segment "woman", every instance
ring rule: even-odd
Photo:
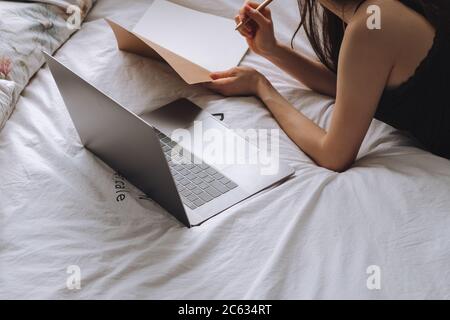
[[[250,68],[240,67],[228,71],[215,73],[210,76],[215,80],[207,87],[226,96],[245,95],[255,95],[261,99],[289,137],[320,166],[339,172],[345,171],[353,164],[370,125],[374,117],[399,129],[408,131],[428,150],[442,157],[450,158],[450,104],[447,99],[450,95],[450,73],[449,0],[443,0],[319,0],[299,0],[303,27],[320,61],[312,60],[277,42],[269,8],[260,13],[255,10],[257,3],[247,3],[236,18],[237,23],[248,17],[252,21],[239,30],[254,52],[266,58],[313,90],[334,97],[336,101],[329,130],[325,131],[291,106],[260,73]],[[381,29],[368,28],[368,19],[372,17],[367,9],[373,5],[377,5],[381,13]]]

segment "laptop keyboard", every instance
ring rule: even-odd
[[[194,161],[194,157],[163,133],[156,129],[162,148],[167,160],[182,201],[187,206],[193,210],[198,208],[220,196],[238,187],[238,185],[204,162]],[[176,147],[183,151],[183,155],[185,159],[190,159],[191,164],[179,164],[182,156],[175,155],[176,159],[172,158],[172,150]]]

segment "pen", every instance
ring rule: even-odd
[[[267,7],[273,0],[265,0],[264,2],[259,5],[256,9],[256,10],[260,12],[261,11]],[[236,30],[237,30],[247,23],[252,19],[245,19],[239,23],[235,29]]]

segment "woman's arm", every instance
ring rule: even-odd
[[[394,63],[393,46],[386,47],[386,40],[381,32],[366,29],[365,20],[358,24],[349,26],[343,41],[339,63],[338,81],[336,101],[330,126],[327,131],[321,128],[288,103],[270,84],[266,79],[253,70],[246,68],[237,68],[229,72],[216,74],[212,83],[206,86],[225,95],[242,95],[255,94],[262,100],[291,140],[295,143],[320,166],[339,172],[345,171],[353,164],[370,125]]]
[[[259,5],[253,2],[250,2],[240,10],[240,15],[236,17],[236,24],[247,17],[252,18],[252,22],[240,29],[240,33],[245,37],[250,48],[256,53],[264,57],[270,61],[314,91],[330,96],[335,97],[336,93],[336,74],[331,71],[318,61],[314,61],[284,45],[280,45],[277,41],[274,34],[274,28],[270,10],[267,8],[261,13],[253,9]]]
[[[319,165],[338,172],[344,171],[350,167],[356,158],[367,131],[372,121],[381,96],[389,77],[394,61],[394,55],[392,51],[385,47],[385,40],[380,32],[368,30],[363,24],[356,24],[349,27],[343,42],[339,64],[339,69],[336,101],[330,126],[327,132],[322,129],[295,109],[271,86],[266,84],[259,92],[259,96],[266,105],[280,125],[291,139]]]
[[[283,45],[277,45],[273,51],[264,57],[289,74],[312,90],[331,97],[336,97],[337,75],[324,66],[321,62],[312,60],[307,57],[300,54],[288,47]]]

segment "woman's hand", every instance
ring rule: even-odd
[[[213,73],[211,74],[212,82],[205,84],[205,87],[211,90],[226,96],[260,96],[265,87],[269,84],[268,80],[261,74],[252,68],[244,67],[237,67],[226,71]]]
[[[248,23],[242,26],[239,31],[246,39],[251,50],[260,55],[266,57],[272,54],[277,48],[278,44],[274,34],[274,28],[270,9],[266,8],[260,12],[255,9],[260,5],[254,2],[247,2],[241,9],[235,19],[236,23],[239,24],[242,20],[251,19]]]

